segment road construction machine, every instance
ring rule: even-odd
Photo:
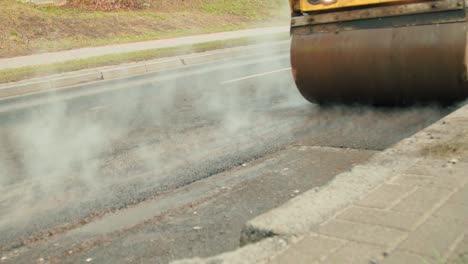
[[[451,103],[468,97],[467,67],[467,30],[466,11],[467,1],[463,0],[421,0],[417,1],[399,0],[289,0],[291,8],[291,33],[292,37],[291,52],[292,73],[299,91],[308,101],[322,103],[330,102],[353,103],[365,103],[390,105],[420,102],[436,102]]]

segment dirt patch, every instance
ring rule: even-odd
[[[450,140],[442,142],[438,142],[427,146],[420,152],[425,156],[430,156],[442,158],[450,158],[458,156],[462,154],[468,153],[468,145],[465,143],[468,142],[468,134],[464,132]]]
[[[242,0],[238,1],[202,0],[181,1],[151,0],[146,8],[136,10],[127,8],[111,12],[90,10],[90,6],[81,7],[73,6],[36,6],[11,0],[0,0],[0,40],[0,58],[11,57],[36,53],[70,49],[74,48],[140,41],[211,32],[225,31],[264,25],[276,25],[287,21],[288,12],[280,0],[269,1],[265,0]]]

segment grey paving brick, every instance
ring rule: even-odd
[[[413,175],[403,174],[398,177],[393,179],[391,183],[407,186],[419,186],[433,188],[446,188],[451,189],[456,188],[464,184],[466,179],[464,176],[456,175],[451,175],[441,174],[437,176],[429,176]]]
[[[435,212],[435,215],[441,217],[451,219],[459,222],[468,226],[468,205],[446,203],[439,209]]]
[[[433,159],[426,159],[413,166],[406,170],[405,173],[410,174],[433,176],[448,175],[457,176],[468,177],[468,162],[463,162],[459,161],[455,164],[449,163],[450,159],[443,159],[439,160]]]
[[[415,254],[399,250],[395,251],[390,254],[380,262],[377,263],[382,264],[430,264],[434,263],[435,260],[426,256],[422,256]]]
[[[363,223],[380,225],[392,228],[395,228],[405,230],[411,230],[422,216],[421,214],[405,213],[396,212],[392,211],[384,211],[379,209],[375,209],[358,207],[352,207],[347,210],[338,216],[339,219],[341,219]]]
[[[385,184],[372,192],[364,198],[356,203],[358,205],[367,207],[384,209],[392,205],[396,201],[411,191],[414,188],[410,186],[393,185],[391,184]]]
[[[376,246],[363,243],[350,242],[333,253],[326,258],[322,263],[339,264],[361,264],[378,263],[377,260],[382,257],[385,251],[383,248]]]
[[[466,227],[454,221],[443,218],[435,217],[431,217],[427,222],[422,225],[415,231],[410,234],[407,239],[400,244],[397,248],[404,250],[437,259],[441,259],[448,251],[460,234],[463,234]]]
[[[318,261],[323,257],[327,256],[331,252],[335,250],[345,243],[341,241],[314,235],[315,236],[308,236],[303,239],[297,243],[292,245],[284,252],[280,255],[276,257],[268,263],[276,263],[280,264],[285,263],[302,263],[306,264],[313,263],[314,261]]]
[[[433,208],[438,203],[445,198],[450,194],[450,190],[446,189],[436,188],[420,188],[416,190],[416,191],[405,198],[392,208],[392,210],[403,212],[424,213]]]
[[[450,167],[451,172],[450,174],[463,176],[467,178],[468,178],[468,161],[458,161],[456,164]],[[468,155],[464,155],[465,160],[467,156]]]
[[[468,185],[465,185],[463,188],[453,195],[449,201],[451,203],[456,203],[468,205]]]
[[[433,176],[437,176],[438,174],[433,172],[435,172],[439,171],[443,168],[446,168],[449,164],[449,160],[445,159],[425,159],[421,161],[412,166],[405,171],[405,173],[418,175]]]
[[[466,155],[462,155],[464,156],[460,159],[462,162],[468,163],[468,155],[464,154]]]
[[[457,245],[455,249],[450,255],[448,259],[447,263],[452,264],[467,264],[468,262],[468,237],[465,233],[465,235],[462,241]]]
[[[393,243],[399,239],[406,234],[405,232],[398,230],[380,226],[368,224],[353,222],[338,220],[332,220],[326,224],[319,227],[319,233],[339,238],[380,245],[387,246]]]

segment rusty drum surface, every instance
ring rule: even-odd
[[[467,77],[465,63],[467,28],[466,22],[449,23],[383,28],[371,28],[351,30],[307,33],[308,34],[292,34],[291,62],[297,86],[304,97],[312,102],[358,102],[387,105],[437,101],[450,102],[466,98],[468,94]]]

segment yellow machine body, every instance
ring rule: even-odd
[[[325,10],[345,8],[360,6],[373,5],[384,4],[398,2],[410,2],[407,0],[350,0],[343,0],[334,2],[330,4],[320,3],[314,4],[307,0],[300,0],[298,1],[290,0],[291,6],[294,8],[303,12],[308,12]]]
[[[390,105],[420,102],[451,102],[468,98],[467,63],[467,39],[466,0],[421,0],[417,1],[391,0],[289,0],[292,14],[291,29],[292,38],[291,51],[291,60],[293,75],[299,90],[305,98],[312,102],[324,102],[365,103]]]

